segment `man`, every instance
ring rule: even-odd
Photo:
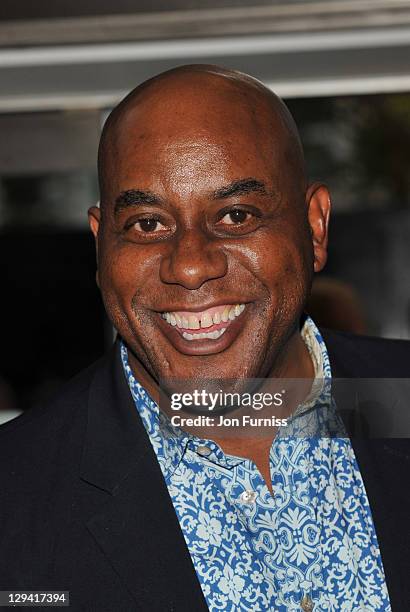
[[[330,199],[325,185],[307,183],[302,150],[293,120],[281,101],[252,77],[211,66],[185,66],[163,74],[138,87],[112,112],[103,130],[99,154],[101,206],[89,209],[90,226],[96,239],[98,266],[97,279],[108,315],[119,335],[112,352],[68,384],[54,400],[3,426],[1,434],[1,590],[69,590],[72,610],[124,611],[137,610],[408,610],[409,493],[404,481],[410,454],[407,440],[349,440],[348,435],[329,436],[316,427],[333,408],[326,403],[326,384],[315,390],[315,382],[333,377],[408,377],[410,349],[407,342],[368,339],[328,332],[322,334],[303,312],[314,274],[325,265]],[[277,427],[265,436],[192,433],[171,424],[160,394],[161,381],[168,398],[182,379],[190,393],[203,380],[217,381],[222,389],[244,394],[251,379],[309,381],[289,415],[292,428]],[[313,435],[302,433],[313,424]]]

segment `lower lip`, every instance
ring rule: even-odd
[[[158,324],[161,330],[174,347],[180,352],[187,355],[197,356],[217,354],[225,350],[236,340],[244,326],[244,319],[250,304],[247,304],[245,309],[241,314],[228,324],[225,332],[218,339],[209,339],[187,340],[182,335],[181,330],[178,331],[176,327],[172,326],[163,319],[160,314],[157,314]],[[193,330],[183,330],[189,333],[193,333]]]

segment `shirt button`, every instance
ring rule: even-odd
[[[248,490],[243,492],[240,496],[241,501],[248,504],[253,504],[256,499],[257,495],[256,491]]]
[[[312,612],[314,608],[314,605],[311,598],[307,595],[305,594],[302,598],[300,602],[301,607],[303,611],[304,612]]]
[[[210,455],[212,451],[211,450],[208,446],[202,445],[201,445],[197,447],[197,453],[201,456],[206,457]]]

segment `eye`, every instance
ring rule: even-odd
[[[161,224],[159,220],[153,217],[148,218],[144,218],[139,220],[133,224],[136,229],[145,233],[155,233],[167,229],[163,224]]]
[[[123,230],[124,236],[126,240],[143,243],[164,240],[171,236],[175,228],[173,219],[166,215],[152,212],[142,212],[138,215],[134,215],[124,221]]]
[[[226,225],[236,225],[241,224],[248,220],[254,215],[248,212],[241,209],[232,209],[221,218],[219,222]]]

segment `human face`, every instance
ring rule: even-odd
[[[282,124],[269,138],[244,111],[232,115],[232,107],[208,125],[199,124],[186,112],[183,123],[162,120],[160,115],[146,123],[139,118],[135,128],[132,115],[117,140],[110,175],[110,189],[100,219],[100,211],[90,210],[91,227],[98,240],[99,282],[107,313],[133,355],[156,380],[168,378],[199,379],[237,379],[267,376],[279,361],[295,331],[312,281],[313,250],[302,182],[294,174]]]

